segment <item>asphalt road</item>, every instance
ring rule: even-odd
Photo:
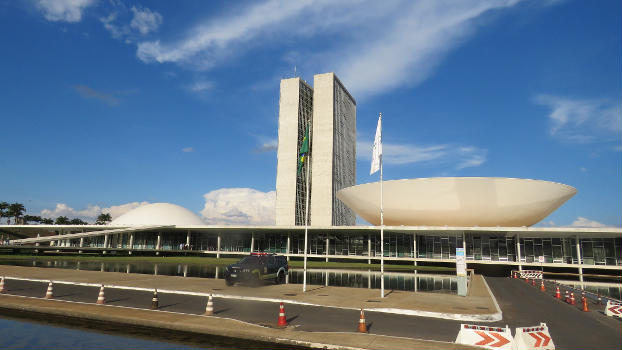
[[[520,327],[534,326],[546,321],[557,348],[563,350],[595,348],[604,349],[620,349],[622,345],[622,322],[597,312],[584,313],[577,308],[559,301],[531,286],[521,281],[504,278],[486,278],[502,309],[504,320],[494,323],[479,323],[485,325]],[[365,311],[366,319],[370,333],[433,340],[454,342],[459,329],[460,321],[456,321],[382,313]],[[298,329],[306,331],[356,331],[359,319],[359,311],[330,308],[285,304],[287,321]],[[276,325],[279,309],[276,303],[220,298],[214,298],[214,312],[216,317],[225,317],[262,325],[271,326]],[[159,310],[191,314],[202,314],[205,309],[207,297],[163,293],[158,292]],[[105,288],[106,303],[110,305],[143,308],[151,308],[152,292]],[[62,284],[54,284],[54,299],[94,303],[97,299],[99,288]],[[44,297],[47,287],[46,283],[15,280],[5,280],[6,294],[10,294],[35,297]]]
[[[570,305],[553,297],[554,291],[552,284],[547,284],[547,292],[540,292],[538,286],[534,287],[519,279],[511,279],[500,277],[487,277],[486,280],[496,298],[503,313],[503,320],[493,324],[501,326],[507,324],[512,328],[535,326],[542,322],[546,323],[557,349],[565,350],[604,349],[622,349],[622,323],[620,319],[606,316],[602,313],[603,306],[598,307],[592,303],[588,305],[594,311],[582,312],[579,304],[581,296],[575,293],[577,305]]]

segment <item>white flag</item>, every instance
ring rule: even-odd
[[[382,141],[381,137],[382,133],[381,128],[382,130],[381,122],[382,114],[380,114],[378,121],[373,148],[372,154],[372,158],[370,174],[371,175],[379,170],[381,161],[382,153]]]

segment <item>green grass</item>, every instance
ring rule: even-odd
[[[70,255],[51,255],[47,256],[37,255],[24,255],[0,254],[0,261],[5,260],[33,260],[46,261],[50,260],[65,261],[129,262],[163,263],[180,264],[195,264],[218,265],[225,266],[237,262],[241,258],[222,258],[208,257],[186,256],[102,256],[94,254]],[[359,262],[331,262],[307,260],[307,268],[324,269],[343,269],[372,270],[376,271],[380,270],[380,263],[370,264]],[[415,266],[411,264],[385,264],[385,270],[390,271],[407,271],[440,272],[455,273],[455,268],[449,267],[425,266]],[[303,268],[303,260],[289,260],[289,266],[295,268]]]

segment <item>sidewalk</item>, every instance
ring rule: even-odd
[[[437,293],[421,293],[386,290],[386,298],[380,298],[378,289],[352,288],[309,285],[306,293],[302,293],[302,286],[297,284],[271,285],[263,285],[258,287],[238,286],[227,287],[223,280],[204,278],[120,273],[47,268],[38,268],[0,265],[0,276],[39,280],[63,282],[81,283],[140,289],[157,289],[163,292],[173,292],[203,295],[211,293],[218,297],[292,303],[352,309],[364,308],[372,311],[467,321],[497,321],[501,319],[501,313],[482,276],[474,275],[470,284],[468,297]]]

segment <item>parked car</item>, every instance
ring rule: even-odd
[[[288,265],[286,257],[270,253],[251,253],[251,255],[245,257],[238,262],[230,265],[227,267],[224,274],[226,285],[230,286],[237,282],[256,284],[263,281],[272,281],[277,284],[285,283],[285,277],[288,272]]]

